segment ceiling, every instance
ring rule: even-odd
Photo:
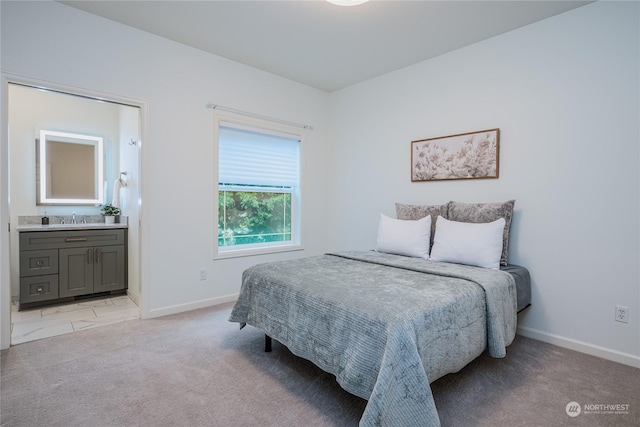
[[[590,3],[586,1],[555,0],[513,1],[426,1],[374,0],[358,6],[342,7],[316,0],[285,1],[188,1],[128,1],[74,0],[60,2],[72,7],[194,47],[328,92],[332,92],[371,78],[393,71]]]

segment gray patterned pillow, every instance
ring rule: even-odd
[[[451,201],[448,204],[448,219],[453,221],[475,223],[489,223],[501,218],[505,218],[505,225],[503,233],[503,244],[502,253],[500,261],[500,265],[507,265],[509,236],[515,202],[515,200],[511,200],[503,203],[462,203]]]
[[[430,249],[433,245],[437,217],[440,216],[448,220],[447,214],[448,210],[448,204],[438,205],[418,205],[402,204],[396,203],[396,213],[397,219],[404,220],[418,220],[431,214],[432,223],[431,224],[430,245]]]

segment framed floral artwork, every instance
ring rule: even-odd
[[[414,141],[411,142],[411,178],[412,182],[425,181],[469,179],[499,178],[499,128]]]

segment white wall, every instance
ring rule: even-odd
[[[10,275],[10,233],[8,228],[9,224],[9,190],[8,131],[4,124],[8,122],[7,111],[7,107],[6,80],[3,76],[0,80],[0,349],[6,348],[10,345],[11,326],[10,328],[11,321],[10,302],[11,298]],[[0,70],[2,70],[2,57],[1,52],[5,42],[5,37],[0,29]],[[3,19],[2,8],[0,3],[0,24]]]
[[[127,184],[121,189],[119,201],[122,215],[126,216],[128,220],[128,294],[136,303],[140,304],[140,282],[139,259],[140,245],[139,230],[140,212],[138,200],[140,192],[140,134],[141,120],[139,108],[134,108],[126,106],[119,106],[120,142],[120,166],[118,172],[127,172],[119,177]]]
[[[379,211],[394,216],[394,203],[438,204],[453,200],[465,202],[492,202],[517,199],[511,240],[510,262],[527,266],[532,274],[533,306],[519,318],[521,333],[640,366],[639,187],[639,80],[638,3],[599,2],[342,90],[332,94],[331,176],[329,182],[333,209],[329,217],[329,249],[374,248]],[[500,127],[500,179],[410,183],[410,141],[485,129]],[[630,324],[614,323],[615,304],[630,306]]]
[[[143,129],[141,176],[142,196],[141,223],[141,264],[143,316],[155,316],[213,304],[234,297],[239,290],[242,270],[258,262],[322,253],[326,246],[326,175],[328,108],[329,94],[255,69],[52,2],[42,2],[2,2],[2,72],[9,73],[69,86],[146,101],[149,107]],[[214,179],[213,154],[213,111],[204,107],[210,102],[254,113],[312,125],[315,129],[305,132],[303,166],[306,180],[303,227],[304,251],[212,261],[214,229],[213,218],[215,204],[212,184]],[[207,269],[208,281],[199,281],[199,269]]]

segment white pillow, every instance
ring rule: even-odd
[[[505,221],[504,217],[489,223],[469,223],[450,221],[438,215],[436,222],[436,228],[430,260],[464,264],[486,268],[499,269],[502,250]]]
[[[376,251],[413,257],[428,259],[429,254],[431,223],[431,215],[418,220],[398,220],[380,213]]]

